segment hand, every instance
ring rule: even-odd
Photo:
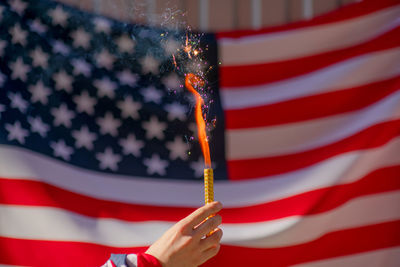
[[[217,254],[220,248],[220,242],[222,235],[222,230],[218,228],[222,221],[221,216],[217,215],[205,220],[208,216],[215,214],[221,210],[222,206],[220,202],[213,202],[198,209],[188,216],[177,223],[167,231],[166,231],[162,237],[149,247],[146,253],[154,256],[160,261],[163,267],[192,267],[200,265]],[[211,231],[212,233],[208,236]]]

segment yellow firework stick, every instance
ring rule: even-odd
[[[204,185],[205,201],[205,205],[214,201],[214,197],[213,180],[213,169],[211,168],[208,168],[204,169]]]
[[[205,205],[214,201],[213,179],[213,169],[211,168],[207,168],[205,169],[204,170],[204,187],[205,201]],[[214,231],[214,230],[209,233],[205,236],[210,236]],[[206,220],[214,216],[215,215],[210,215]]]

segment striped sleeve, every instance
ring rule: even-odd
[[[145,253],[140,253],[136,254],[111,254],[111,255],[110,259],[101,267],[162,267],[161,263],[153,256]]]

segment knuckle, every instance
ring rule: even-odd
[[[177,230],[177,233],[182,236],[189,235],[192,231],[191,226],[190,228],[190,224],[186,223],[184,223],[180,225],[179,226]]]
[[[215,228],[222,223],[222,219],[220,215],[214,215],[216,216],[212,217],[211,225],[214,229]]]
[[[182,245],[186,247],[190,246],[193,242],[193,237],[191,236],[185,236],[185,237],[182,241]]]
[[[223,230],[219,228],[219,238],[221,239],[223,235]]]
[[[217,214],[217,215],[214,216],[216,220],[216,222],[218,225],[222,223],[222,217],[221,216]]]
[[[222,237],[222,233],[221,235],[220,231],[218,231],[214,234],[216,235],[214,237],[215,243],[219,244],[220,241]]]

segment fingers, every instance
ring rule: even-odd
[[[222,209],[222,204],[219,202],[213,202],[201,207],[192,213],[184,219],[183,218],[184,223],[188,225],[191,229],[198,225],[209,216],[218,212]]]
[[[222,223],[222,219],[220,215],[216,215],[206,220],[198,226],[196,228],[194,231],[194,236],[196,236],[199,238],[201,238],[207,234],[211,232],[215,229]]]
[[[205,238],[200,241],[200,248],[202,251],[206,251],[210,248],[219,245],[221,239],[223,234],[222,230],[218,228],[218,229],[214,231],[211,235]]]

